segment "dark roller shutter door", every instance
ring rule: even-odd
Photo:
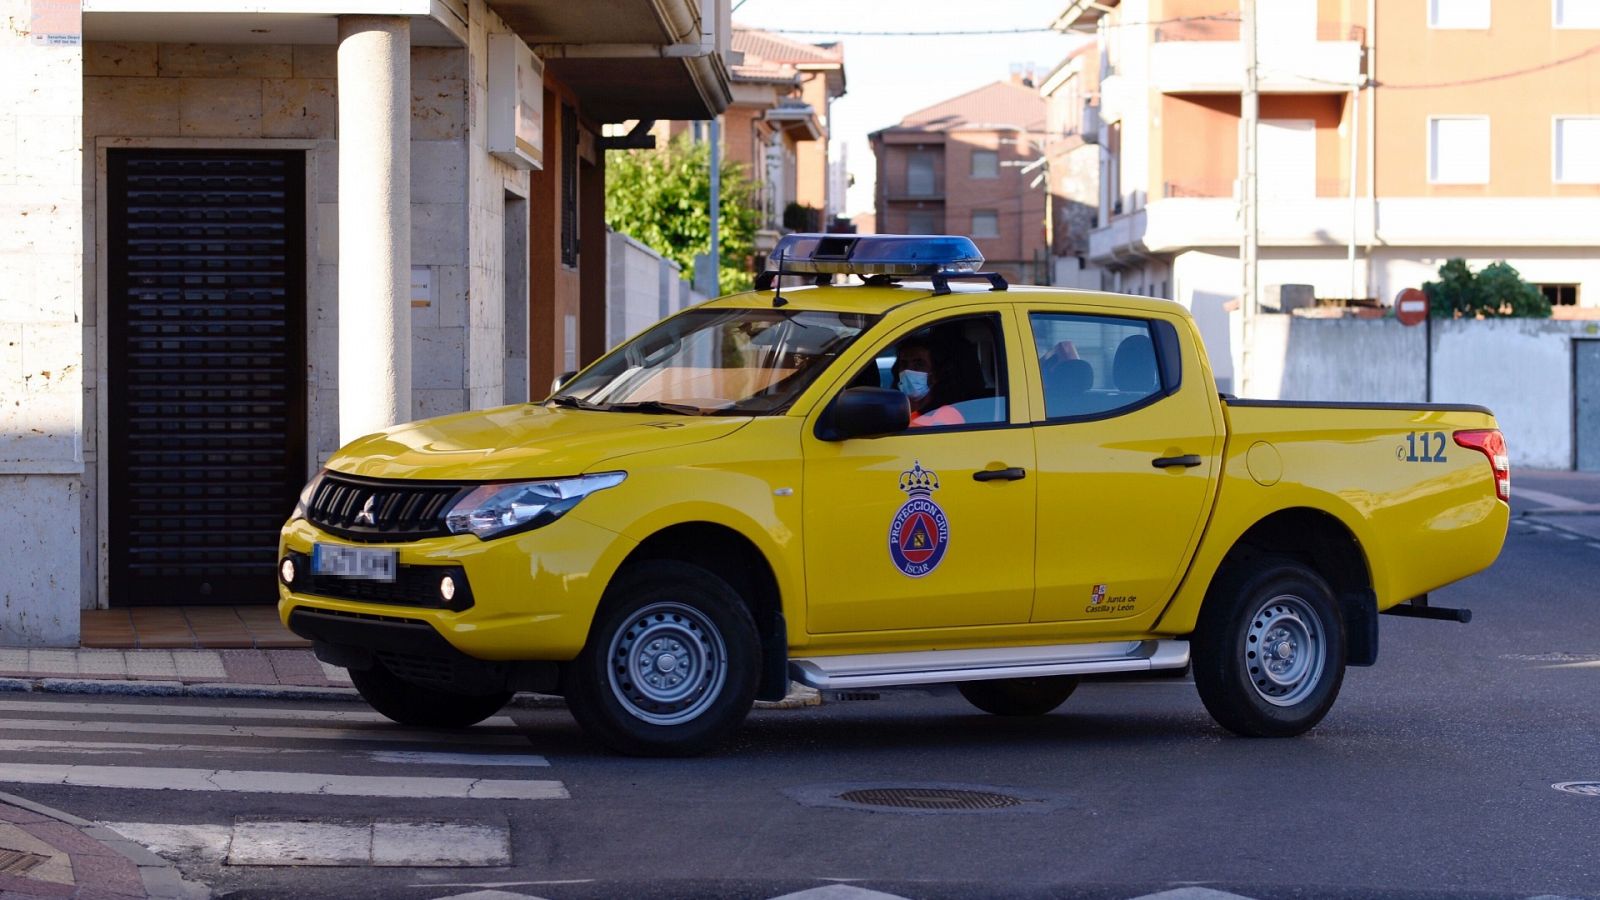
[[[109,543],[113,605],[274,602],[277,531],[288,516],[305,473],[305,253],[304,156],[297,152],[112,150],[108,154]]]

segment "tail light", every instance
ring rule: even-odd
[[[1504,437],[1499,430],[1456,431],[1453,438],[1458,445],[1481,452],[1489,459],[1494,475],[1497,495],[1500,500],[1509,503],[1510,495],[1510,466],[1508,450]]]

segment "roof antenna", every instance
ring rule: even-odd
[[[781,296],[782,278],[785,274],[783,266],[786,249],[780,249],[778,256],[778,268],[774,284],[774,290],[773,307],[778,308],[787,305],[788,301]]]

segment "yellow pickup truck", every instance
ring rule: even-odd
[[[952,682],[979,709],[998,715],[1040,715],[1060,706],[1084,675],[1192,668],[1200,697],[1220,725],[1243,736],[1302,734],[1329,712],[1347,668],[1376,661],[1379,612],[1466,621],[1467,611],[1428,606],[1426,593],[1490,566],[1507,532],[1510,471],[1505,443],[1489,410],[1464,405],[1262,402],[1219,395],[1194,321],[1181,305],[1157,299],[1005,284],[964,237],[789,235],[753,291],[716,299],[666,319],[559,384],[547,400],[403,424],[349,443],[307,485],[280,539],[281,619],[327,662],[344,667],[372,707],[400,723],[448,727],[480,722],[521,689],[562,694],[585,732],[621,753],[670,755],[703,752],[736,730],[756,698],[780,699],[794,680],[824,690]]]

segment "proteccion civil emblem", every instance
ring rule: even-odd
[[[947,550],[949,542],[949,526],[945,513],[931,498],[932,493],[940,487],[937,473],[922,468],[919,461],[914,461],[913,467],[900,475],[899,488],[910,496],[896,513],[889,534],[889,547],[892,560],[902,573],[911,577],[922,577],[933,571],[940,563]]]

